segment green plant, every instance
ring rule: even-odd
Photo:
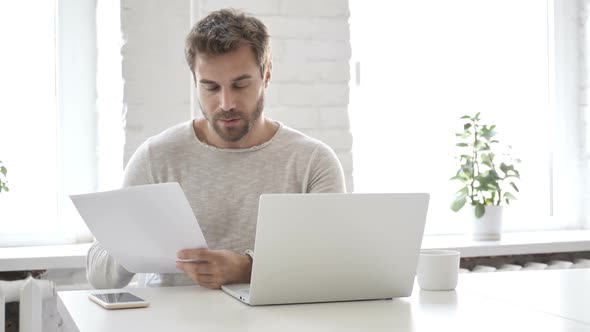
[[[8,186],[6,181],[7,169],[6,167],[2,165],[2,161],[0,161],[0,192],[4,191],[8,192],[9,190]]]
[[[482,125],[479,112],[474,116],[462,115],[461,120],[466,120],[463,125],[463,131],[455,134],[461,141],[455,145],[460,148],[459,161],[459,171],[450,179],[459,181],[463,184],[462,188],[456,192],[455,198],[450,208],[457,213],[468,202],[475,207],[475,216],[480,219],[485,213],[485,206],[495,205],[510,204],[510,201],[516,199],[514,192],[520,192],[516,183],[520,178],[520,174],[515,168],[514,164],[520,163],[520,159],[514,159],[507,153],[497,153],[501,146],[496,137],[495,125]]]

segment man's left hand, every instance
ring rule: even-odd
[[[243,255],[227,250],[189,249],[178,251],[177,255],[178,259],[186,260],[187,259],[195,260],[197,262],[177,262],[176,266],[191,278],[198,285],[212,289],[220,289],[222,285],[237,283],[249,283],[251,274],[252,264],[252,259],[247,255]]]

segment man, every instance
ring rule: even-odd
[[[272,121],[263,114],[265,91],[269,84],[272,72],[270,42],[266,27],[257,19],[233,10],[221,10],[210,14],[195,25],[187,36],[185,52],[188,64],[192,72],[204,118],[192,120],[175,126],[149,139],[138,148],[126,167],[123,186],[131,186],[151,183],[180,182],[205,236],[209,249],[188,249],[178,252],[179,259],[199,259],[199,263],[177,263],[180,274],[149,274],[145,284],[174,285],[193,283],[216,290],[224,284],[250,282],[259,195],[266,193],[325,193],[345,191],[344,178],[341,166],[333,151],[326,145],[278,122]],[[135,275],[119,264],[98,243],[94,243],[88,253],[87,273],[90,283],[97,288],[124,288]]]

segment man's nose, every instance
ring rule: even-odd
[[[234,109],[236,105],[235,104],[235,95],[229,90],[224,89],[221,93],[220,96],[221,99],[220,104],[220,108],[224,111],[230,111]]]

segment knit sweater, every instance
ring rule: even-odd
[[[155,183],[178,182],[183,189],[198,221],[210,249],[228,249],[239,253],[254,249],[259,196],[265,193],[337,193],[346,192],[342,168],[333,150],[321,142],[279,123],[279,129],[271,139],[260,145],[244,149],[221,149],[206,144],[197,138],[191,120],[172,127],[157,135],[150,138],[140,146],[131,158],[125,170],[123,187]],[[89,282],[96,288],[122,288],[129,284],[135,274],[126,270],[96,241],[89,250],[87,258],[87,274]],[[188,276],[180,274],[148,274],[142,277],[141,284],[149,286],[165,286],[194,284]]]

